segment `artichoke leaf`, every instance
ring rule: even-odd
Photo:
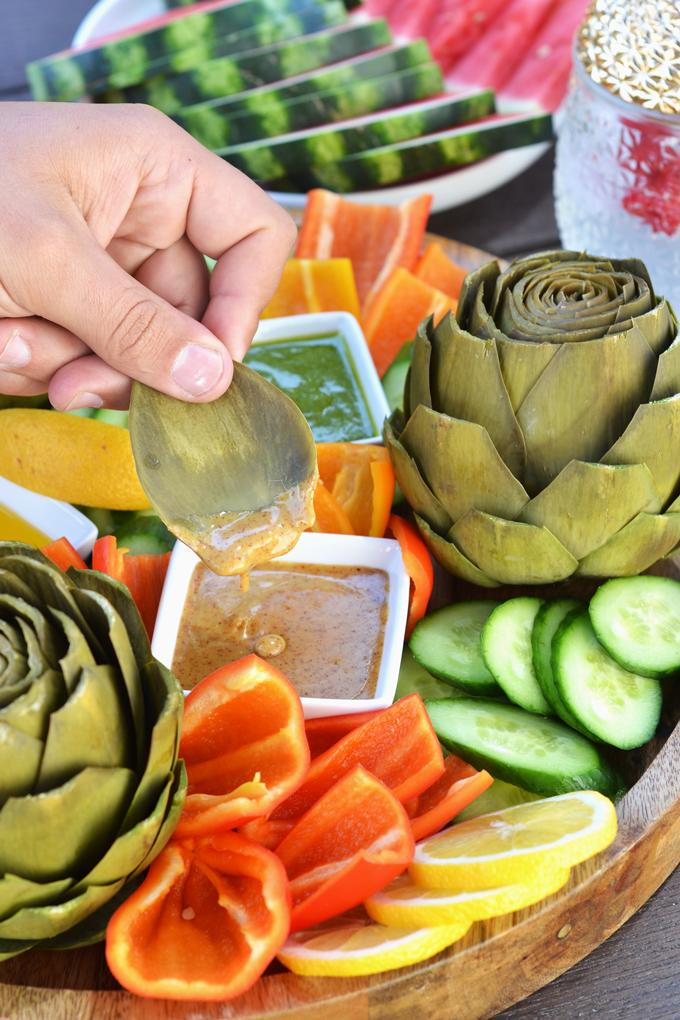
[[[3,659],[3,665],[0,671],[0,708],[16,695],[11,691],[15,686],[25,680],[28,670],[27,649],[20,631],[0,619],[0,654]]]
[[[0,939],[0,962],[3,962],[31,949],[37,944],[38,940],[26,940]]]
[[[11,917],[0,923],[0,939],[43,939],[53,937],[69,929],[99,908],[121,889],[125,882],[121,880],[108,886],[91,886],[83,893],[60,904],[23,908]]]
[[[184,807],[188,788],[188,780],[184,761],[180,759],[175,766],[173,783],[170,792],[170,802],[167,812],[155,841],[146,858],[133,874],[138,875],[149,866],[158,855],[171,837],[176,827]]]
[[[76,878],[90,870],[110,845],[118,830],[136,784],[136,776],[131,770],[120,768],[98,768],[88,767],[62,786],[42,794],[17,798],[11,796],[0,810],[0,873],[10,872],[37,882],[47,882],[69,877]]]
[[[80,678],[82,667],[96,665],[95,660],[84,636],[76,624],[70,617],[58,610],[51,608],[51,612],[61,625],[68,643],[68,650],[60,660],[59,664],[67,691],[70,695],[75,689]]]
[[[0,921],[5,919],[20,909],[27,907],[43,906],[52,902],[57,898],[62,896],[73,885],[72,880],[68,878],[45,884],[32,882],[15,875],[8,874],[0,878]]]
[[[526,463],[526,450],[523,436],[513,410],[502,375],[495,341],[481,339],[461,330],[452,315],[441,320],[434,333],[432,349],[432,395],[434,406],[449,417],[475,423],[484,427],[500,456],[515,477],[521,477]]]
[[[10,570],[0,568],[0,589],[4,594],[23,599],[26,603],[40,610],[40,604],[35,594],[27,584],[18,577]]]
[[[432,530],[427,522],[414,513],[417,526],[429,551],[438,564],[450,573],[455,575],[470,583],[483,587],[499,587],[500,583],[487,575],[463,555],[455,545]]]
[[[73,889],[73,895],[78,895],[91,885],[109,885],[132,874],[144,862],[155,842],[164,820],[170,796],[170,792],[175,780],[174,774],[170,773],[156,805],[151,813],[134,827],[118,837],[96,865]]]
[[[576,576],[583,577],[621,577],[637,575],[668,554],[680,543],[680,514],[656,515],[641,513],[602,546],[584,558],[579,565]]]
[[[601,458],[601,463],[610,465],[623,464],[645,464],[650,471],[661,497],[663,507],[675,493],[680,482],[680,394],[662,400],[640,405],[625,431],[609,450]]]
[[[497,282],[501,275],[498,262],[494,260],[487,263],[466,275],[463,281],[457,305],[456,320],[461,328],[473,332],[471,322],[478,294],[492,298],[494,294]]]
[[[547,528],[508,521],[473,509],[455,523],[447,537],[462,551],[464,555],[489,576],[503,584],[546,584],[564,580],[572,575],[578,566],[578,560],[572,556]]]
[[[642,333],[654,354],[658,357],[669,345],[675,335],[676,328],[666,299],[660,299],[657,305],[634,319],[634,324]]]
[[[634,328],[624,334],[617,334],[581,343],[564,343],[518,409],[517,419],[523,431],[527,449],[526,488],[533,495],[545,488],[571,460],[598,462],[622,434],[631,421],[639,404],[651,391],[655,366],[655,358],[640,331]],[[648,464],[661,495],[661,488],[653,470]],[[632,458],[625,463],[640,462],[641,458]]]
[[[57,668],[59,657],[63,652],[64,642],[63,635],[53,628],[40,610],[22,599],[3,593],[0,597],[0,613],[9,613],[16,621],[23,620],[30,625],[37,641],[44,668]]]
[[[131,744],[129,718],[122,705],[119,691],[120,679],[116,668],[107,665],[85,666],[76,689],[63,706],[52,713],[36,787],[37,794],[62,785],[87,766],[103,768],[131,768],[135,759]]]
[[[489,513],[515,518],[529,500],[527,493],[502,460],[484,428],[471,422],[458,420],[425,408],[421,405],[412,416],[400,438],[401,445],[416,463],[423,479],[448,513],[454,523],[473,507]]]
[[[140,774],[146,757],[146,741],[143,698],[138,665],[124,621],[108,599],[98,592],[86,589],[74,588],[74,597],[83,615],[99,637],[102,645],[107,646],[108,662],[119,667],[127,694],[128,708],[134,730],[134,766]]]
[[[680,393],[680,335],[677,336],[669,348],[659,356],[653,388],[650,397],[650,402],[666,399]]]
[[[433,407],[430,386],[430,371],[432,351],[431,339],[433,328],[433,315],[430,318],[421,322],[418,327],[414,342],[409,387],[409,408],[413,410],[421,404],[429,408]]]
[[[501,370],[513,410],[516,414],[526,397],[560,349],[558,344],[543,342],[539,343],[502,338],[496,342]]]
[[[55,670],[48,670],[34,681],[26,692],[13,700],[10,704],[0,710],[0,721],[8,724],[17,730],[37,740],[44,741],[47,733],[51,713],[59,709],[66,702],[67,692],[62,675]]]
[[[384,440],[394,468],[397,481],[409,504],[418,515],[425,520],[434,531],[442,535],[446,533],[453,523],[448,513],[423,480],[416,463],[395,437],[390,421],[386,418],[384,426]]]
[[[549,267],[556,262],[578,262],[583,258],[582,253],[565,250],[552,250],[533,255],[519,260],[514,260],[508,268],[496,278],[493,293],[489,303],[489,310],[495,321],[506,291],[512,289],[525,273],[533,272],[544,267]]]
[[[648,469],[642,463],[615,467],[571,461],[549,485],[525,506],[517,518],[518,522],[547,528],[578,561],[601,546],[639,513],[656,514],[661,511],[661,498]]]
[[[0,807],[10,797],[21,797],[31,792],[39,769],[43,751],[43,742],[16,729],[4,721],[0,721]]]
[[[148,757],[145,769],[122,824],[121,831],[125,832],[133,827],[151,811],[176,761],[184,700],[183,693],[179,684],[167,668],[155,660],[144,667],[144,674],[150,688],[163,691],[164,700],[152,730]]]
[[[81,570],[69,566],[67,575],[77,589],[95,592],[104,597],[116,611],[123,621],[138,664],[142,665],[151,660],[152,656],[149,638],[136,605],[127,586],[98,571],[87,569]]]
[[[115,912],[136,890],[141,884],[143,877],[131,879],[123,884],[117,892],[101,906],[82,920],[61,934],[41,942],[39,948],[43,950],[57,951],[80,948],[95,944],[104,940],[108,923]]]

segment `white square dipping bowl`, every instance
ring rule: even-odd
[[[0,476],[0,504],[37,529],[53,541],[65,536],[83,559],[89,555],[98,534],[96,526],[83,514],[71,505],[25,488]]]
[[[261,320],[251,346],[288,340],[312,340],[338,333],[342,336],[350,362],[354,365],[356,379],[363,394],[374,428],[374,435],[352,440],[357,443],[382,443],[382,428],[384,420],[391,412],[381,383],[361,328],[355,317],[347,312],[321,312]]]
[[[332,534],[304,532],[293,550],[271,562],[283,562],[370,567],[385,570],[389,578],[388,609],[384,640],[375,697],[370,699],[301,698],[305,719],[370,711],[387,707],[393,702],[398,679],[408,607],[410,580],[405,570],[399,544],[394,540]],[[201,562],[194,552],[178,540],[172,553],[158,612],[152,643],[152,652],[159,661],[171,669],[180,622],[191,577],[197,564]],[[276,667],[276,658],[269,660]]]

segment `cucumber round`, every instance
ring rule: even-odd
[[[637,747],[649,740],[654,734],[660,718],[662,702],[662,691],[658,681],[627,671],[612,658],[598,640],[590,620],[588,609],[584,607],[567,615],[553,638],[551,664],[556,687],[567,708],[597,739],[622,749]]]
[[[501,604],[494,600],[475,600],[449,605],[426,615],[416,626],[410,639],[409,646],[414,657],[428,672],[452,686],[474,695],[502,696],[503,692],[483,662],[481,648],[481,636],[483,627],[491,613]]]
[[[528,711],[544,715],[552,713],[552,707],[544,695],[534,673],[531,639],[534,621],[544,599],[529,597],[520,597],[503,602],[492,612],[484,626],[481,641],[482,658],[488,670],[511,701]]]
[[[621,773],[604,759],[593,743],[558,720],[538,716],[513,705],[498,703],[487,699],[467,698],[427,700],[425,706],[436,733],[442,744],[478,769],[485,769],[494,777],[545,797],[582,789],[595,789],[616,802],[627,790]]]
[[[672,579],[647,575],[609,580],[598,589],[590,603],[590,618],[598,639],[611,656],[626,669],[643,676],[660,679],[671,675],[680,669],[680,583]]]
[[[117,527],[114,532],[118,548],[125,547],[131,555],[150,554],[165,554],[173,549],[176,539],[157,515],[141,515],[134,517]]]
[[[573,598],[549,600],[542,605],[535,619],[531,637],[533,662],[535,674],[545,697],[551,706],[554,713],[570,726],[592,739],[598,739],[585,728],[566,707],[555,685],[551,664],[552,640],[559,626],[571,611],[585,609],[583,601]]]

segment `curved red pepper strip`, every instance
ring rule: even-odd
[[[420,840],[440,830],[465,807],[491,785],[493,778],[484,770],[479,772],[452,753],[444,760],[445,772],[435,783],[421,794],[415,815],[410,815],[412,832],[415,840]]]
[[[310,749],[310,754],[312,761],[327,750],[348,733],[375,717],[380,710],[305,720],[305,731]]]
[[[107,929],[106,956],[110,970],[123,987],[140,996],[165,999],[222,1001],[242,994],[255,983],[287,939],[290,922],[290,894],[285,871],[277,856],[231,831],[182,844],[172,839],[152,864],[143,883],[112,916]]]
[[[150,639],[153,633],[158,609],[171,553],[127,555],[124,548],[118,548],[115,536],[105,536],[95,542],[92,555],[92,569],[100,571],[127,585],[138,609]]]
[[[337,915],[359,904],[402,872],[413,857],[415,844],[406,812],[391,791],[359,764],[345,775],[302,816],[276,849],[276,854],[284,864],[289,879],[292,899],[291,932],[298,931]]]
[[[66,537],[62,537],[54,541],[43,547],[41,551],[65,572],[69,566],[73,566],[78,569],[87,569],[87,565]]]
[[[185,807],[174,834],[176,839],[205,835],[232,828],[270,813],[301,784],[308,770],[310,759],[300,698],[292,685],[274,666],[254,654],[220,668],[201,681],[186,697],[179,755],[185,759],[189,785]]]
[[[409,639],[416,624],[426,613],[433,586],[434,575],[432,563],[428,550],[414,526],[397,515],[393,514],[389,516],[385,537],[393,536],[400,544],[405,568],[411,580],[410,602],[405,634],[405,640]]]

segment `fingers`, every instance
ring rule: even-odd
[[[57,410],[64,411],[87,407],[102,407],[123,410],[129,406],[132,379],[103,362],[98,356],[91,354],[70,362],[55,372],[50,382],[48,392],[50,401]]]
[[[198,252],[187,238],[184,236],[169,248],[157,251],[148,257],[134,275],[136,280],[182,312],[200,321],[205,312],[209,299],[210,274],[203,256]]]
[[[50,380],[58,369],[88,352],[88,346],[70,332],[55,324],[35,317],[19,318],[0,318],[0,392],[15,395],[33,395],[47,391]]]

